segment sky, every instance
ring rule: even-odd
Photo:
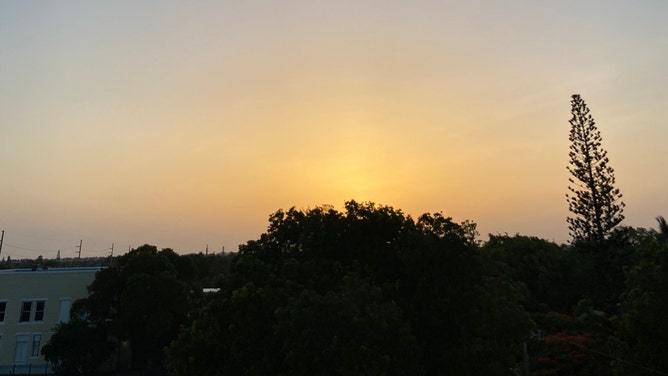
[[[113,243],[116,255],[146,243],[184,253],[231,250],[265,232],[269,215],[279,209],[306,209],[325,204],[341,209],[346,200],[368,201],[390,206],[414,217],[426,212],[441,212],[457,221],[475,221],[483,241],[490,234],[524,234],[567,243],[567,204],[570,95],[580,93],[594,115],[625,203],[626,226],[655,227],[655,216],[668,214],[668,171],[664,163],[668,145],[668,73],[668,3],[660,0],[633,1],[255,1],[0,1],[0,229],[5,231],[1,257],[23,258],[76,256],[82,240],[82,256],[107,256]]]

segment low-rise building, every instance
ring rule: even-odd
[[[88,296],[87,288],[94,280],[98,267],[79,268],[25,269],[0,270],[0,374],[14,373],[19,374],[47,374],[50,368],[41,353],[41,348],[49,340],[56,325],[61,322],[67,322],[72,304],[75,300]]]

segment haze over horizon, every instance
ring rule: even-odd
[[[519,233],[567,243],[568,138],[571,94],[581,93],[596,120],[626,206],[624,226],[655,227],[655,216],[668,214],[668,172],[662,160],[667,151],[668,87],[668,24],[663,20],[668,4],[660,1],[528,1],[492,2],[308,1],[190,2],[152,1],[0,1],[0,165],[4,178],[0,188],[0,230],[6,231],[2,255],[21,258],[72,256],[83,239],[83,257],[108,255],[112,242],[119,253],[146,243],[184,253],[235,249],[266,231],[268,215],[278,210],[331,204],[340,210],[346,200],[369,201],[399,209],[413,216],[440,211],[458,221],[476,221],[483,241],[489,233]]]

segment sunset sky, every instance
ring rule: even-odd
[[[519,233],[567,243],[568,141],[571,93],[581,93],[595,117],[626,205],[626,226],[656,227],[655,216],[668,214],[668,72],[668,1],[632,1],[134,1],[0,1],[0,229],[6,232],[1,256],[21,258],[72,256],[83,239],[82,256],[104,256],[114,242],[118,254],[145,243],[186,253],[237,249],[237,245],[258,237],[266,228],[268,215],[280,208],[307,208],[328,203],[340,209],[346,200],[370,201],[400,209],[413,216],[440,211],[458,221],[476,221],[483,241],[489,233]]]

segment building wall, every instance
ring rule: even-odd
[[[72,301],[88,296],[87,287],[94,281],[95,273],[101,268],[56,268],[45,270],[6,270],[0,271],[0,310],[2,306],[2,302],[6,302],[4,321],[0,322],[0,375],[2,369],[13,365],[23,366],[27,365],[43,367],[46,362],[41,354],[41,347],[47,343],[52,334],[52,330],[61,319],[67,320]],[[21,323],[22,308],[25,302],[32,302],[29,320]],[[40,321],[40,314],[36,311],[40,304],[36,302],[43,302],[43,314]]]

